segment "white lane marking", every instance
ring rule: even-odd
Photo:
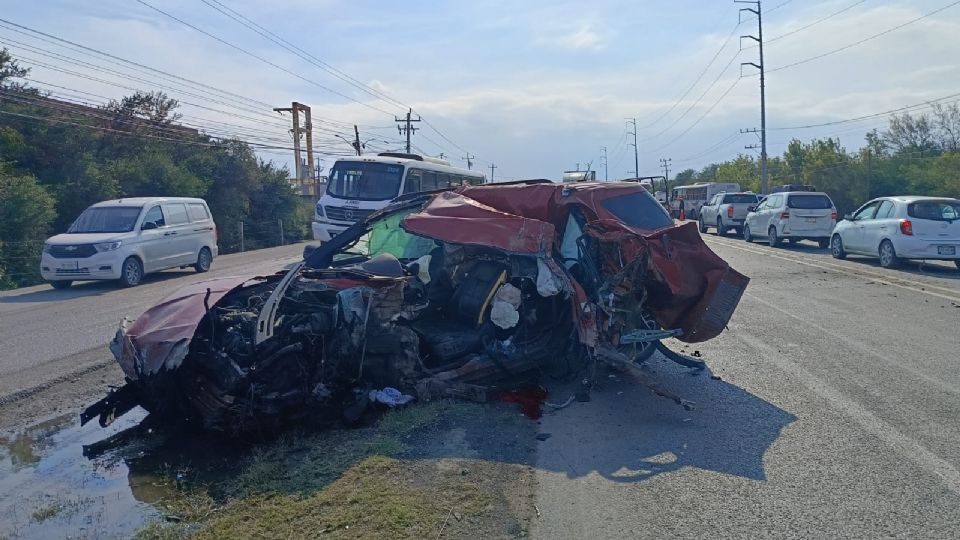
[[[745,295],[767,307],[810,326],[827,335],[845,342],[862,353],[879,359],[891,367],[902,369],[927,383],[948,393],[955,394],[960,393],[960,387],[948,383],[939,378],[931,376],[919,370],[909,367],[902,362],[892,359],[877,352],[865,344],[836,333],[826,328],[790,312],[747,291]]]
[[[960,294],[955,290],[899,278],[880,277],[879,275],[859,270],[855,270],[827,263],[802,261],[797,258],[785,256],[773,253],[768,250],[761,250],[749,249],[739,245],[722,242],[716,243],[734,249],[756,254],[768,256],[803,265],[878,282],[897,287],[955,302],[960,302]],[[937,289],[958,295],[953,296],[932,291],[927,289]],[[889,280],[895,279],[915,285],[909,285]]]
[[[766,359],[771,360],[778,368],[794,377],[810,390],[827,401],[836,409],[841,412],[864,429],[894,449],[904,457],[940,479],[949,490],[960,496],[960,472],[951,464],[938,456],[924,446],[918,441],[904,434],[856,402],[846,397],[837,389],[829,385],[781,354],[774,348],[744,330],[736,334],[750,346],[763,351]]]
[[[956,289],[941,286],[920,281],[912,280],[902,275],[896,276],[869,271],[864,268],[848,266],[829,259],[827,260],[820,260],[815,263],[824,266],[857,273],[873,278],[897,280],[904,283],[911,284],[925,288],[929,288],[936,289],[951,294],[956,294],[960,292]],[[755,253],[769,255],[797,262],[802,262],[802,255],[797,253],[795,257],[786,254],[791,252],[778,251],[773,248],[765,249],[761,246],[750,245],[755,249],[750,249],[741,245],[723,241],[720,241],[719,244],[729,247],[741,249]]]

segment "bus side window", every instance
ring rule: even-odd
[[[433,190],[438,189],[437,173],[428,171],[424,171],[422,179],[422,191],[429,191]]]
[[[407,173],[404,188],[404,193],[413,193],[422,191],[421,186],[421,170],[411,169]]]
[[[437,185],[438,189],[448,189],[451,185],[451,177],[449,174],[441,173],[437,175]]]

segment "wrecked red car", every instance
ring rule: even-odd
[[[163,417],[177,418],[230,433],[270,432],[292,422],[358,416],[379,389],[388,388],[421,400],[455,397],[481,401],[545,372],[589,378],[597,362],[640,364],[660,349],[679,362],[695,366],[697,361],[670,353],[659,341],[672,336],[690,343],[712,339],[724,329],[749,281],[705,246],[693,223],[676,225],[644,187],[629,183],[555,184],[542,181],[467,187],[402,197],[313,251],[299,264],[277,275],[229,277],[200,282],[176,292],[118,331],[111,348],[126,376],[126,384],[83,412],[82,422],[98,417],[103,425],[137,405]]]

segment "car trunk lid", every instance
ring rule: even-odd
[[[791,231],[811,231],[832,230],[835,223],[835,210],[831,200],[825,194],[793,194],[788,196],[786,212],[789,214],[787,220]]]
[[[908,205],[908,218],[911,222],[913,234],[918,238],[935,242],[940,241],[955,243],[960,242],[960,201],[953,199],[935,200],[919,201]]]

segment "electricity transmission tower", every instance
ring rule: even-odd
[[[415,132],[418,128],[414,128],[412,125],[413,122],[418,122],[423,121],[419,115],[416,119],[412,119],[412,109],[408,109],[408,113],[405,115],[405,119],[395,117],[396,122],[404,124],[402,127],[398,125],[398,133],[406,135],[406,153],[411,153],[411,134]]]
[[[765,79],[762,18],[761,0],[734,0],[734,3],[751,4],[756,8],[741,8],[738,14],[741,18],[744,11],[756,15],[758,23],[758,35],[740,35],[741,43],[744,38],[754,40],[759,45],[759,63],[749,62],[742,62],[740,66],[748,65],[758,69],[760,76],[760,95],[761,117],[760,137],[761,141],[761,153],[760,157],[761,165],[761,193],[767,193],[768,187],[768,179],[766,133],[765,90]]]
[[[601,148],[602,152],[601,158],[604,169],[604,181],[607,182],[609,181],[608,174],[608,165],[607,148],[608,147],[604,146]]]
[[[628,130],[627,135],[633,135],[633,141],[632,145],[634,148],[635,161],[634,178],[639,178],[638,152],[637,141],[637,129],[636,118],[626,118],[627,123],[632,125],[633,129],[632,133]]]

